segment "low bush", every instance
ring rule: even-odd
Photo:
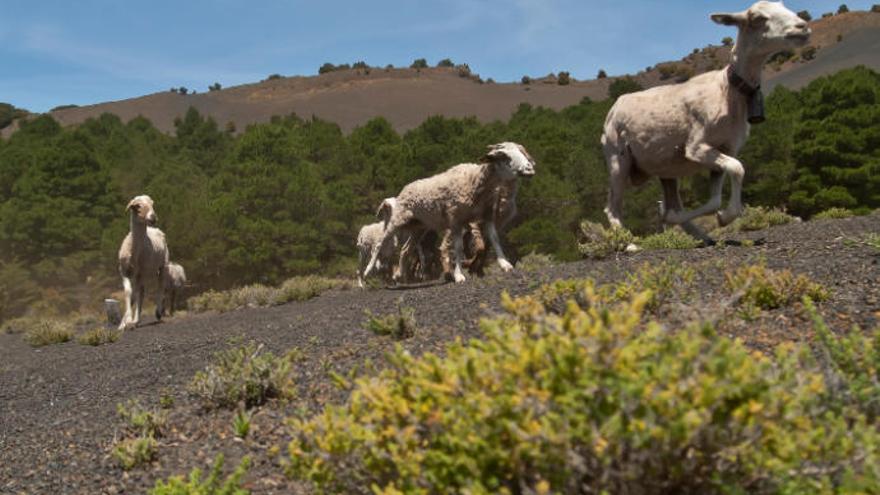
[[[852,210],[845,208],[835,207],[823,211],[817,214],[812,217],[814,219],[839,219],[848,218],[852,217],[856,215]]]
[[[251,492],[241,487],[243,478],[250,466],[250,457],[244,457],[238,467],[226,479],[222,481],[224,458],[221,453],[215,460],[211,470],[207,477],[203,479],[202,471],[197,468],[191,472],[187,481],[181,476],[172,476],[166,481],[158,480],[149,495],[247,495]]]
[[[746,207],[742,215],[729,225],[716,230],[714,234],[719,235],[747,231],[751,231],[762,230],[774,226],[787,224],[797,220],[797,218],[788,214],[782,209],[759,207]]]
[[[81,334],[77,338],[77,342],[83,345],[98,346],[115,342],[120,338],[122,332],[102,327],[99,327]]]
[[[630,231],[620,227],[606,228],[600,224],[588,221],[582,221],[578,233],[578,250],[584,256],[590,258],[599,259],[604,258],[612,254],[626,251],[627,247],[635,242],[636,238]]]
[[[692,237],[682,230],[675,228],[669,228],[666,231],[641,238],[637,241],[639,247],[646,250],[669,249],[693,249],[701,246],[702,242]]]
[[[272,398],[292,398],[295,392],[293,380],[292,365],[296,355],[292,352],[280,358],[265,350],[264,346],[252,342],[243,346],[216,353],[212,364],[196,374],[189,385],[189,392],[202,400],[206,409],[221,408],[233,408],[240,404],[248,408],[260,405]]]
[[[124,470],[129,470],[148,463],[152,461],[156,458],[158,451],[158,443],[152,436],[139,436],[120,440],[113,448],[111,454],[113,457]]]
[[[526,272],[533,272],[543,270],[555,265],[556,261],[552,255],[542,254],[533,252],[521,258],[517,263],[517,268]]]
[[[73,339],[74,335],[72,325],[68,322],[57,319],[30,318],[17,320],[24,333],[23,339],[33,347],[40,347],[53,344],[67,342]]]
[[[196,313],[211,311],[224,312],[249,307],[259,307],[283,304],[293,301],[303,301],[317,296],[330,289],[349,289],[352,285],[350,281],[343,279],[314,276],[302,276],[289,279],[278,287],[270,287],[260,284],[256,284],[223,291],[209,291],[188,299],[188,309]]]
[[[130,400],[123,404],[117,404],[117,415],[125,422],[125,430],[128,435],[133,436],[151,437],[155,438],[163,436],[167,418],[165,412],[150,410],[142,406],[138,400]]]
[[[398,348],[388,368],[375,376],[358,378],[347,404],[328,406],[312,417],[292,420],[287,475],[310,481],[318,492],[349,493],[768,493],[870,493],[880,484],[880,431],[859,408],[831,401],[822,369],[807,347],[779,346],[773,359],[752,351],[738,341],[719,336],[710,326],[693,326],[672,332],[655,323],[643,323],[642,313],[650,298],[646,293],[608,308],[588,288],[584,296],[588,305],[568,304],[563,315],[548,314],[535,298],[503,299],[507,315],[481,322],[484,338],[449,346],[443,357],[429,353],[417,358]]]
[[[593,279],[572,279],[558,280],[540,287],[532,296],[546,311],[560,315],[565,312],[570,301],[573,301],[585,309],[589,308],[590,304],[598,302],[603,306],[628,300],[638,293],[647,292],[646,307],[650,310],[656,310],[665,302],[676,294],[689,290],[696,274],[693,268],[677,264],[664,262],[656,265],[644,264],[636,271],[627,275],[624,281],[597,286]]]
[[[233,430],[236,437],[244,439],[249,434],[251,425],[251,416],[247,411],[239,410],[233,418]]]
[[[402,340],[414,336],[417,326],[415,318],[415,309],[408,307],[402,307],[398,306],[398,312],[381,315],[374,315],[368,309],[366,312],[367,318],[363,325],[364,328],[377,335],[388,335],[397,340]]]
[[[742,266],[734,270],[725,272],[726,287],[733,292],[743,292],[738,304],[769,310],[786,306],[799,301],[804,297],[808,297],[816,301],[822,301],[828,298],[828,290],[804,275],[795,275],[789,270],[776,271],[768,268],[762,264]]]

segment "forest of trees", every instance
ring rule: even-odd
[[[537,176],[524,184],[518,200],[520,216],[505,238],[514,253],[542,252],[566,261],[577,257],[574,229],[582,219],[603,220],[607,173],[599,142],[603,121],[612,101],[585,101],[560,111],[521,105],[507,122],[480,123],[475,119],[432,118],[401,136],[383,118],[375,118],[346,136],[335,123],[293,116],[279,117],[234,135],[192,109],[176,123],[176,136],[164,135],[143,117],[125,123],[109,113],[65,129],[47,114],[25,122],[9,139],[0,139],[0,321],[23,313],[30,307],[44,311],[66,312],[98,302],[119,286],[115,255],[129,225],[124,208],[129,198],[144,193],[152,196],[174,260],[182,263],[199,290],[257,282],[274,283],[293,275],[312,273],[353,275],[355,268],[355,237],[360,225],[371,221],[380,199],[396,194],[407,182],[480,157],[487,144],[505,140],[521,142],[537,160]],[[742,157],[747,169],[745,200],[750,204],[782,207],[804,217],[834,206],[866,210],[880,207],[880,74],[858,67],[817,81],[797,93],[780,87],[767,98],[768,122],[755,128]],[[660,190],[655,183],[628,195],[626,224],[640,233],[656,228],[656,204]],[[705,177],[687,183],[683,195],[691,204],[705,198]]]

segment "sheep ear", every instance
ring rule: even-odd
[[[502,149],[498,148],[491,148],[489,152],[486,155],[486,160],[491,161],[495,161],[506,160],[510,158],[506,152]]]
[[[133,200],[129,202],[126,208],[126,211],[130,211],[130,210],[139,208],[139,203],[138,203],[134,200]]]
[[[711,14],[710,19],[717,23],[728,26],[740,26],[745,25],[748,21],[748,15],[744,12],[740,12],[738,13],[719,13]]]

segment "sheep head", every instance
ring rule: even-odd
[[[782,2],[759,1],[744,11],[733,13],[717,13],[711,15],[711,19],[718,24],[739,27],[739,36],[737,42],[737,48],[749,50],[759,56],[768,56],[774,53],[805,45],[809,39],[811,32],[806,21],[797,16],[794,12],[785,7]]]
[[[153,201],[148,195],[141,195],[132,199],[127,206],[126,210],[131,212],[132,219],[138,222],[149,226],[153,226],[157,223],[158,219],[153,207]]]
[[[503,174],[513,177],[531,177],[535,175],[535,162],[523,146],[512,142],[505,142],[488,146],[489,151],[484,158],[484,161],[495,164]]]

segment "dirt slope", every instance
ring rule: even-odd
[[[248,454],[256,460],[246,484],[255,493],[308,493],[305,488],[285,479],[270,448],[278,445],[284,453],[287,435],[281,419],[299,409],[342,399],[329,380],[329,371],[342,373],[370,359],[379,364],[394,342],[361,329],[365,308],[382,314],[398,304],[414,307],[419,326],[416,336],[402,344],[415,353],[438,350],[453,338],[477,336],[476,320],[497,311],[501,291],[521,294],[534,290],[537,282],[559,278],[592,277],[602,282],[620,280],[643,263],[678,262],[697,268],[696,292],[666,305],[657,317],[673,328],[698,319],[719,319],[722,334],[739,337],[757,349],[767,350],[780,341],[809,341],[812,327],[797,307],[767,312],[751,324],[744,323],[731,309],[719,313],[719,302],[724,298],[723,269],[764,258],[770,268],[785,268],[811,276],[832,291],[831,299],[819,307],[836,331],[848,331],[854,323],[872,329],[880,320],[880,251],[849,241],[880,230],[880,213],[868,217],[788,225],[740,237],[766,237],[766,246],[746,248],[719,248],[669,252],[647,252],[617,259],[563,264],[533,272],[490,276],[461,285],[442,285],[412,290],[338,291],[308,301],[267,309],[243,310],[220,315],[194,316],[130,331],[116,344],[95,348],[69,343],[32,350],[16,335],[0,335],[0,494],[143,493],[158,478],[205,466],[221,451],[231,463]],[[230,339],[254,340],[279,353],[297,346],[305,357],[297,366],[300,401],[287,405],[272,403],[254,412],[254,432],[245,442],[232,439],[231,412],[201,414],[184,389],[195,372],[207,365],[213,352],[229,347]],[[116,418],[115,405],[135,397],[153,407],[163,392],[175,397],[167,436],[161,440],[157,462],[124,474],[107,455],[121,422]]]
[[[184,114],[190,106],[215,119],[221,127],[232,121],[240,132],[250,123],[267,121],[273,116],[295,113],[303,117],[315,116],[337,123],[346,132],[376,116],[386,117],[399,132],[411,129],[433,114],[454,117],[475,116],[483,122],[507,119],[521,102],[558,109],[575,104],[586,96],[595,99],[606,99],[609,79],[580,81],[561,87],[552,80],[537,80],[527,86],[518,83],[481,84],[474,78],[460,78],[456,69],[373,69],[368,70],[348,70],[310,77],[289,77],[234,87],[213,92],[188,95],[166,92],[118,101],[52,111],[52,115],[65,125],[75,124],[109,111],[127,121],[141,114],[163,131],[172,133],[174,119]],[[852,12],[814,21],[811,45],[819,47],[817,58],[811,62],[789,62],[778,68],[768,68],[766,75],[768,88],[780,84],[799,88],[816,77],[862,63],[880,71],[878,43],[880,36],[880,13]],[[709,46],[676,62],[697,73],[720,67],[729,57],[729,48]],[[645,87],[673,83],[675,78],[661,79],[658,69],[633,75]],[[15,129],[14,125],[1,131],[6,137]]]

